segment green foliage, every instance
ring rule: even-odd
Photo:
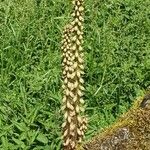
[[[47,0],[0,0],[0,149],[22,150],[45,150],[49,149],[54,150],[61,150],[61,130],[60,126],[62,122],[62,116],[60,111],[61,99],[61,59],[60,42],[62,29],[69,19],[69,15],[71,10],[71,5],[70,1],[60,0],[51,1]],[[149,11],[150,7],[150,1],[148,0],[87,0],[85,5],[86,9],[85,16],[85,33],[84,44],[86,65],[85,84],[86,89],[85,93],[85,97],[87,105],[87,113],[89,117],[89,126],[86,138],[90,138],[98,129],[108,126],[117,117],[128,109],[133,99],[137,95],[150,84],[150,41],[149,37],[150,33],[150,15]]]

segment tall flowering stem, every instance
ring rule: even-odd
[[[63,92],[62,109],[64,113],[64,123],[62,124],[63,132],[63,146],[64,150],[75,150],[78,143],[80,143],[82,140],[86,129],[87,121],[86,117],[83,116],[84,110],[84,102],[83,97],[84,85],[83,87],[84,82],[83,77],[82,77],[84,73],[84,57],[82,45],[83,43],[83,24],[84,20],[83,15],[84,9],[83,4],[83,0],[73,0],[73,10],[71,23],[66,26],[63,33],[62,40],[62,48],[61,48],[63,52],[62,56],[63,76],[63,85],[62,83]]]

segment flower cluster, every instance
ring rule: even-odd
[[[84,89],[83,85],[84,81],[82,75],[83,77],[84,71],[84,57],[82,45],[83,43],[83,24],[84,20],[83,15],[84,8],[83,7],[83,0],[73,0],[73,3],[74,7],[72,15],[73,19],[70,24],[66,26],[63,33],[62,42],[63,60],[62,59],[63,73],[63,86],[62,84],[63,92],[63,103],[62,110],[64,111],[64,115],[65,121],[62,126],[63,130],[63,137],[64,141],[63,146],[64,144],[64,150],[73,150],[75,149],[77,144],[82,141],[84,134],[84,133],[86,129],[87,121],[86,117],[82,117],[81,115],[84,111],[83,103],[84,105],[83,94]]]

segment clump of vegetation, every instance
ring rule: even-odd
[[[131,109],[121,117],[120,117],[116,123],[108,128],[107,128],[99,135],[98,135],[88,142],[83,146],[83,149],[88,150],[108,150],[106,149],[113,150],[120,150],[118,149],[125,150],[149,150],[150,148],[150,100],[150,92],[149,92],[143,97],[145,98],[139,98],[135,103]]]
[[[60,110],[62,97],[61,94],[61,56],[62,52],[60,48],[61,35],[63,27],[70,18],[70,13],[72,9],[71,1],[61,0],[0,0],[0,149],[21,150],[61,150],[63,142],[61,138],[62,132],[61,125],[63,121],[63,117]],[[129,109],[135,97],[139,96],[145,88],[150,85],[150,42],[149,38],[150,32],[150,17],[149,13],[150,7],[150,0],[86,0],[85,2],[84,39],[83,47],[85,56],[85,73],[84,77],[85,83],[85,93],[83,97],[87,105],[85,113],[88,115],[88,129],[85,136],[86,140],[91,139],[96,133],[114,122],[116,118]]]

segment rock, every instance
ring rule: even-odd
[[[85,150],[150,150],[150,92],[149,92],[142,98],[138,98],[140,99],[136,100],[133,106],[128,112],[124,114],[111,126],[107,128],[101,133],[96,136],[89,141],[84,144],[83,143],[82,149]]]

